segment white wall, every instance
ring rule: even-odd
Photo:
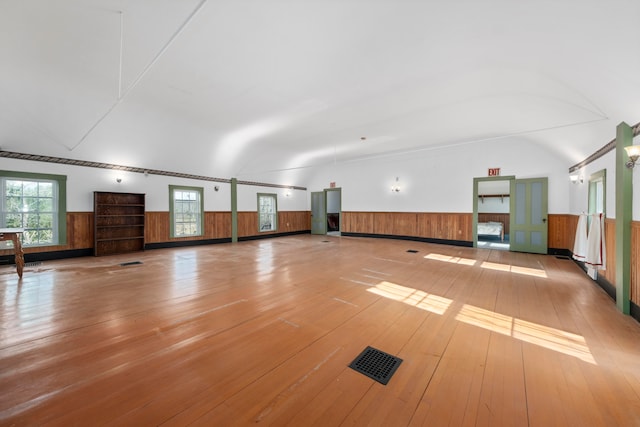
[[[309,210],[306,191],[302,190],[288,189],[268,187],[263,187],[247,185],[238,185],[238,211],[257,211],[257,193],[277,194],[277,205],[278,211],[302,211]]]
[[[473,177],[487,177],[489,168],[501,168],[501,176],[514,175],[518,178],[549,177],[549,213],[567,213],[569,209],[568,166],[559,161],[556,156],[541,146],[520,138],[506,138],[486,142],[371,159],[339,163],[326,167],[317,169],[308,186],[309,191],[318,191],[329,187],[329,182],[336,182],[336,186],[342,188],[342,210],[347,211],[443,212],[473,212]],[[397,193],[390,190],[397,178],[401,191]]]
[[[180,185],[204,188],[204,211],[231,211],[231,197],[230,184],[149,174],[145,176],[144,174],[103,169],[4,158],[0,158],[0,169],[5,170],[36,173],[67,175],[67,212],[93,212],[93,191],[108,191],[146,193],[146,211],[169,211],[169,185]],[[239,185],[238,189],[239,199],[238,210],[257,211],[257,192],[278,194],[278,210],[308,210],[306,191]],[[115,182],[118,177],[122,179],[121,183]],[[291,196],[286,196],[287,191]],[[219,190],[215,191],[217,185]]]

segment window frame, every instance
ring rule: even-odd
[[[589,215],[598,213],[602,213],[606,216],[606,169],[604,169],[591,174],[588,183],[588,211]],[[602,212],[597,212],[597,198],[598,194],[597,189],[597,185],[601,182],[602,184]]]
[[[257,193],[257,224],[259,233],[263,233],[276,232],[278,229],[278,217],[277,194],[275,193]],[[273,204],[274,212],[262,212],[261,207],[261,198],[272,198],[274,202]],[[272,215],[272,227],[268,229],[262,229],[261,222],[261,215]]]
[[[204,188],[202,187],[185,186],[177,185],[169,185],[169,202],[170,220],[169,218],[170,226],[170,238],[179,238],[200,237],[204,236]],[[176,235],[175,201],[175,191],[190,191],[198,193],[199,201],[199,221],[197,221],[199,229],[199,234],[180,235]]]
[[[0,170],[0,196],[5,198],[5,181],[9,179],[28,181],[53,181],[57,183],[56,196],[54,199],[57,211],[53,219],[54,223],[53,228],[53,238],[51,243],[33,244],[24,243],[24,234],[23,237],[23,245],[26,247],[37,247],[58,246],[67,244],[66,192],[66,185],[67,175],[60,175],[13,171],[4,170]],[[5,214],[4,210],[0,214],[0,227],[6,228]],[[4,209],[5,200],[1,200],[2,209]]]

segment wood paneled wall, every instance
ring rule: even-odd
[[[505,234],[510,234],[510,214],[506,213],[478,213],[478,222],[499,222],[503,224],[503,229]]]
[[[630,255],[631,259],[630,280],[631,278],[630,291],[631,296],[630,298],[635,304],[640,305],[640,222],[636,221],[632,221],[631,226],[631,253]]]
[[[38,247],[30,247],[24,248],[24,253],[32,253],[49,252],[69,250],[93,248],[93,240],[94,227],[93,212],[68,212],[66,216],[67,220],[67,244],[61,245]],[[13,253],[13,250],[0,250],[0,255],[9,255]]]
[[[145,243],[159,243],[173,241],[206,240],[210,239],[231,238],[231,212],[205,212],[204,217],[204,232],[202,236],[194,237],[190,237],[170,238],[170,216],[169,212],[163,211],[155,212],[147,211],[145,214]]]
[[[606,218],[605,221],[605,236],[606,258],[606,270],[599,273],[603,275],[608,282],[615,286],[616,280],[616,276],[615,272],[616,268],[616,243],[615,220]]]
[[[204,236],[184,238],[169,238],[169,212],[158,212],[146,211],[145,216],[145,243],[161,243],[173,241],[204,240],[212,239],[231,238],[231,212],[205,212],[204,225]],[[67,245],[61,245],[24,248],[25,253],[36,253],[83,249],[92,249],[94,238],[93,212],[67,212]],[[274,232],[260,233],[260,235],[302,231],[310,230],[311,221],[309,211],[280,211],[278,215],[278,230]],[[246,237],[258,235],[257,212],[239,212],[238,219],[239,237]],[[14,252],[9,249],[0,250],[0,255],[10,255]]]
[[[573,250],[578,220],[578,215],[562,214],[548,214],[548,248]]]
[[[196,238],[169,238],[169,212],[146,212],[145,243],[159,243],[173,241],[218,239],[225,238],[231,238],[231,212],[205,212],[205,226],[204,235]],[[278,230],[271,232],[258,233],[258,212],[238,212],[238,237],[244,237],[310,230],[310,211],[279,211],[278,216]]]
[[[472,221],[473,217],[471,213],[414,213],[392,212],[343,212],[341,231],[353,233],[374,234],[429,238],[473,242],[472,231]]]

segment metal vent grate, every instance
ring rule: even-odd
[[[410,250],[408,250],[405,252],[412,253],[418,253],[418,250],[408,249]]]
[[[137,265],[144,264],[140,261],[133,261],[129,262],[121,263],[120,266],[124,266]]]
[[[351,368],[369,377],[382,384],[386,385],[399,366],[403,359],[401,359],[369,346],[348,366]]]

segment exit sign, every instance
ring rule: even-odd
[[[500,176],[500,168],[489,168],[488,171],[488,176]]]

